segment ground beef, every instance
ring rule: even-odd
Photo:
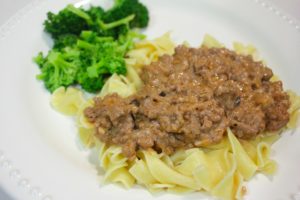
[[[145,149],[152,148],[158,152],[163,152],[171,155],[177,148],[188,148],[205,146],[220,142],[229,126],[238,138],[248,139],[253,138],[264,131],[274,131],[283,127],[289,120],[288,109],[290,105],[288,94],[284,92],[280,81],[270,82],[273,72],[261,62],[253,61],[252,56],[243,56],[224,48],[188,48],[184,46],[178,46],[173,56],[165,55],[156,62],[144,67],[141,73],[141,77],[144,83],[144,87],[134,95],[127,98],[122,98],[116,94],[109,95],[101,99],[95,97],[95,106],[85,109],[85,115],[90,122],[94,123],[97,137],[102,141],[108,144],[114,144],[122,146],[123,152],[130,160],[134,158],[138,149]]]

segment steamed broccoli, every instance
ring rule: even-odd
[[[101,19],[105,13],[104,9],[102,7],[96,6],[92,6],[86,11],[93,21],[96,21],[97,19]]]
[[[97,33],[90,31],[83,31],[77,39],[72,35],[67,35],[64,37],[60,37],[54,47],[45,58],[41,52],[34,60],[40,67],[41,71],[41,74],[37,76],[39,80],[43,80],[47,89],[52,92],[60,86],[64,86],[66,87],[70,85],[79,84],[85,90],[89,92],[98,92],[103,86],[105,78],[115,73],[125,75],[127,71],[124,57],[127,51],[132,47],[134,39],[142,37],[141,35],[130,31],[125,37],[125,35],[116,40],[111,37],[101,37],[97,36]]]
[[[95,32],[100,36],[111,36],[116,38],[120,35],[125,34],[129,31],[130,28],[142,28],[147,26],[149,19],[148,12],[147,8],[136,0],[116,0],[114,7],[106,12],[100,7],[92,7],[87,10],[81,8],[77,8],[72,5],[69,5],[57,14],[54,14],[50,12],[48,14],[48,19],[44,23],[45,31],[51,34],[52,38],[57,39],[63,35],[70,34],[74,35],[79,36],[82,31],[87,30],[91,30]]]
[[[48,19],[44,21],[45,31],[51,34],[54,41],[54,46],[45,57],[41,52],[34,59],[35,63],[40,67],[41,73],[36,77],[40,80],[43,80],[46,88],[51,92],[62,86],[79,85],[85,90],[89,92],[98,92],[103,86],[106,78],[115,73],[126,75],[125,55],[133,46],[134,40],[143,38],[144,36],[130,30],[134,27],[145,27],[148,23],[148,10],[136,0],[116,0],[114,7],[105,12],[101,7],[91,7],[87,10],[69,5],[57,14],[48,13]]]
[[[97,92],[98,91],[103,87],[104,83],[103,77],[102,76],[98,77],[90,77],[86,71],[86,69],[80,69],[78,73],[76,79],[77,79],[77,83],[80,84],[83,89],[88,92],[93,93]]]
[[[42,73],[37,76],[38,80],[43,80],[47,89],[52,92],[56,89],[61,86],[68,86],[74,84],[76,80],[75,78],[78,70],[78,64],[80,64],[75,61],[67,61],[63,54],[54,50],[49,53],[47,57],[43,58],[43,63],[40,67]],[[41,55],[42,56],[44,55],[40,54],[39,54],[39,60]]]
[[[78,36],[71,34],[65,34],[60,36],[55,40],[53,48],[56,49],[62,49],[67,46],[72,46],[76,44],[78,37]]]
[[[56,39],[63,35],[68,34],[78,35],[80,34],[82,30],[87,30],[89,27],[85,19],[72,12],[66,6],[66,8],[62,10],[57,14],[51,13],[53,12],[48,12],[47,16],[47,20],[45,20],[44,25],[45,31],[51,34],[52,38]]]
[[[149,16],[148,9],[142,4],[137,0],[115,0],[115,4],[111,9],[107,11],[103,17],[103,19],[106,23],[115,21],[123,18],[130,15],[134,15],[135,17],[130,23],[130,28],[143,28],[147,26],[149,21]]]

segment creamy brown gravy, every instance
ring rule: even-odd
[[[85,109],[85,115],[89,121],[95,125],[95,134],[102,141],[108,144],[114,144],[122,146],[123,154],[133,159],[138,149],[145,149],[152,148],[158,152],[170,154],[179,148],[190,148],[210,145],[221,141],[228,127],[232,129],[233,133],[239,138],[248,139],[253,138],[264,131],[275,131],[285,126],[289,119],[288,109],[290,105],[288,94],[282,90],[282,81],[270,82],[273,72],[261,62],[254,62],[251,56],[243,56],[224,48],[190,48],[183,46],[177,46],[174,56],[164,55],[157,61],[143,68],[141,76],[145,86],[134,95],[127,98],[122,98],[116,94],[109,95],[102,99],[95,97],[95,106]]]

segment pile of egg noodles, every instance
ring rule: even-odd
[[[271,146],[279,137],[281,130],[276,133],[266,133],[262,136],[258,136],[255,140],[241,140],[236,138],[229,128],[226,136],[221,143],[204,148],[194,148],[186,150],[179,150],[170,156],[150,150],[138,150],[137,157],[134,161],[129,161],[122,153],[121,147],[117,146],[108,146],[95,138],[93,125],[88,122],[84,116],[83,111],[86,107],[93,105],[93,98],[87,98],[80,89],[70,87],[66,89],[62,87],[56,90],[51,97],[51,103],[54,109],[64,114],[75,117],[78,129],[79,137],[84,146],[96,148],[99,153],[99,164],[105,171],[104,181],[109,182],[119,182],[127,188],[131,187],[136,183],[144,186],[152,192],[156,192],[164,190],[180,193],[184,192],[201,191],[206,191],[214,196],[227,200],[236,199],[241,199],[246,191],[243,181],[248,181],[257,173],[263,173],[270,176],[276,172],[276,162],[270,159]],[[175,47],[174,43],[170,38],[170,34],[168,33],[152,41],[145,40],[136,43],[135,48],[128,53],[126,62],[128,71],[127,76],[124,76],[115,74],[108,79],[100,93],[97,96],[103,97],[108,94],[117,93],[122,97],[126,97],[133,94],[142,87],[143,84],[138,74],[143,66],[155,61],[164,54],[173,55]],[[285,128],[295,128],[297,120],[297,116],[300,105],[300,98],[295,93],[288,91],[292,104],[289,111],[291,117],[289,122]],[[234,42],[233,49],[239,54],[248,55],[252,55],[255,60],[260,60],[256,50],[253,46]],[[205,35],[202,45],[209,47],[223,47],[223,45],[210,35]],[[276,80],[275,76],[272,80]]]

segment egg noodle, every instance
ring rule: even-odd
[[[283,129],[275,133],[266,133],[258,137],[254,140],[241,140],[236,138],[229,128],[226,136],[221,143],[204,148],[194,148],[186,150],[179,150],[170,156],[150,150],[138,150],[137,157],[134,161],[129,161],[122,153],[121,147],[117,146],[108,146],[94,137],[94,127],[85,118],[83,111],[85,108],[93,105],[93,98],[85,98],[81,90],[70,87],[66,89],[62,87],[58,89],[53,93],[51,101],[53,108],[62,113],[75,117],[78,129],[80,139],[86,147],[93,147],[97,149],[99,153],[99,164],[105,171],[104,181],[109,182],[117,182],[123,184],[126,188],[130,188],[136,183],[147,187],[151,192],[155,192],[163,190],[174,192],[179,192],[206,191],[213,195],[222,199],[241,199],[245,193],[246,189],[243,183],[249,180],[257,173],[263,173],[267,175],[271,175],[275,173],[277,167],[276,162],[270,159],[271,145],[280,137],[280,133]],[[152,41],[146,40],[136,43],[135,48],[128,53],[126,63],[128,72],[126,77],[124,76],[115,74],[108,79],[98,96],[103,97],[108,94],[117,93],[122,97],[126,97],[133,94],[142,87],[143,84],[138,74],[142,67],[156,60],[164,54],[174,54],[175,44],[170,38],[170,34],[168,33]],[[290,116],[290,121],[284,129],[289,128],[295,128],[300,104],[300,98],[295,93],[288,91],[291,102],[291,106],[289,110]],[[233,48],[237,54],[252,55],[255,60],[259,60],[256,49],[250,45],[244,45],[235,41]],[[202,45],[209,47],[222,47],[224,46],[211,36],[205,35]]]

